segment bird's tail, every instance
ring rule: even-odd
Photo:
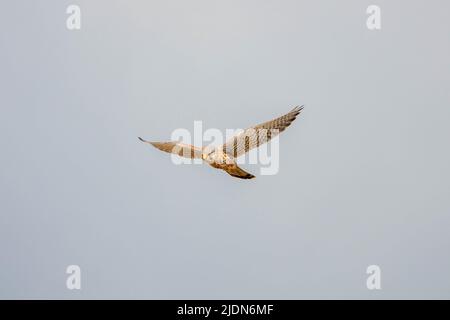
[[[226,169],[223,169],[229,174],[234,177],[244,179],[250,179],[255,178],[255,176],[245,171],[236,165],[232,165],[234,166],[227,167]]]

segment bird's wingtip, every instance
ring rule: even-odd
[[[143,142],[147,142],[145,140],[140,137],[138,137],[139,140]]]

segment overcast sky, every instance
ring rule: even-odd
[[[450,298],[450,167],[449,139],[450,135],[450,26],[448,1],[342,1],[256,0],[46,1],[7,1],[0,12],[0,111],[0,298],[186,298],[263,298],[267,299],[332,298]],[[137,136],[156,141],[168,140],[174,128],[193,129],[194,120],[202,120],[204,128],[243,128],[270,119],[304,103],[304,113],[280,136],[280,169],[277,175],[260,176],[258,165],[242,166],[257,176],[254,180],[239,180],[206,165],[174,165],[169,156],[138,141]],[[81,30],[66,29],[66,7],[72,3],[81,7]],[[368,31],[366,8],[373,3],[381,7],[381,30]],[[366,269],[370,265],[380,265],[382,290],[367,290]],[[82,290],[66,289],[67,265],[80,265]]]

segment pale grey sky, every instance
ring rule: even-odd
[[[0,87],[0,146],[0,298],[270,298],[450,298],[450,216],[450,153],[448,148],[450,112],[450,26],[448,1],[349,1],[250,0],[48,1],[7,1],[0,12]],[[175,166],[167,155],[139,143],[136,136],[165,141],[175,128],[192,128],[194,120],[202,120],[205,127],[240,128],[280,115],[298,104],[305,104],[305,111],[280,138],[280,172],[274,176],[259,176],[257,166],[245,167],[258,175],[252,181],[234,179],[207,166]],[[82,290],[73,292],[65,288],[67,265],[78,264],[82,271]],[[382,269],[382,291],[369,291],[366,287],[366,268],[373,263]],[[79,4],[82,16],[81,31],[66,30],[67,5]],[[368,31],[366,8],[373,3],[381,7],[382,30]]]

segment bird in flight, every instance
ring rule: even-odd
[[[285,115],[279,117],[269,121],[246,129],[237,134],[220,146],[215,147],[207,146],[202,148],[188,144],[175,141],[163,142],[151,142],[138,137],[142,142],[150,144],[159,149],[165,152],[176,154],[183,157],[195,159],[196,158],[201,159],[210,165],[215,168],[224,170],[233,177],[244,179],[253,179],[255,176],[245,171],[238,166],[236,162],[236,158],[261,145],[269,141],[274,137],[283,131],[293,122],[303,109],[303,106],[297,106]]]

